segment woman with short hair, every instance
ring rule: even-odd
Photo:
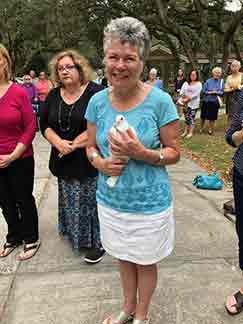
[[[160,79],[159,80],[157,76],[158,72],[156,68],[151,68],[148,75],[148,81],[147,79],[146,83],[152,86],[156,87],[160,89],[163,89],[163,83]]]
[[[180,156],[179,143],[179,124],[176,109],[170,96],[166,93],[140,80],[150,48],[150,39],[148,31],[144,24],[135,18],[125,17],[112,20],[104,30],[104,44],[105,62],[107,77],[112,86],[102,91],[91,98],[86,114],[88,122],[88,142],[87,155],[93,166],[99,170],[99,175],[97,193],[98,211],[101,229],[102,244],[107,252],[119,260],[120,274],[124,297],[123,309],[117,314],[105,319],[104,324],[123,324],[133,319],[133,324],[147,324],[149,307],[157,282],[157,263],[167,256],[172,252],[174,244],[174,224],[171,188],[167,173],[166,166],[177,162]]]
[[[209,124],[208,134],[213,135],[215,124],[215,122],[218,118],[218,113],[224,92],[224,80],[220,77],[222,77],[222,70],[219,66],[212,69],[212,78],[208,79],[205,83],[203,89],[203,99],[201,111],[201,126],[200,133],[204,132],[205,121],[208,120]]]

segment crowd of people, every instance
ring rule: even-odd
[[[213,136],[215,128],[215,124],[218,118],[219,109],[225,102],[225,107],[228,118],[228,127],[230,124],[234,113],[237,112],[242,102],[243,77],[240,71],[241,65],[239,61],[233,60],[230,66],[230,70],[231,74],[226,78],[226,82],[224,82],[222,68],[217,66],[212,69],[212,77],[206,80],[203,85],[199,80],[199,72],[196,70],[189,71],[188,80],[184,77],[183,69],[179,69],[178,74],[175,80],[175,93],[174,97],[179,116],[184,114],[185,124],[185,130],[181,135],[182,137],[191,138],[193,135],[193,130],[195,126],[195,117],[200,107],[200,128],[199,133],[201,134],[205,132],[205,125],[208,120],[208,134]]]
[[[144,24],[135,18],[125,17],[112,20],[104,30],[104,54],[105,76],[102,69],[97,70],[97,78],[93,80],[91,67],[85,57],[75,50],[65,50],[56,54],[50,62],[50,81],[46,76],[46,71],[40,71],[38,79],[33,70],[23,76],[23,84],[18,85],[12,81],[10,56],[5,47],[0,44],[0,206],[8,228],[5,242],[0,252],[0,258],[6,257],[19,246],[24,246],[17,258],[22,261],[32,258],[41,246],[38,228],[38,213],[33,195],[34,173],[34,159],[32,143],[38,126],[44,138],[51,144],[49,167],[58,182],[58,201],[57,230],[60,236],[71,243],[73,250],[87,249],[83,260],[91,264],[100,262],[106,252],[118,259],[124,299],[121,311],[105,319],[103,324],[124,324],[131,320],[136,324],[148,324],[149,307],[157,282],[157,264],[171,253],[174,247],[175,229],[171,188],[166,166],[177,163],[180,158],[179,131],[179,117],[184,114],[185,128],[181,136],[190,139],[193,135],[196,114],[201,102],[201,126],[200,133],[204,132],[206,121],[209,121],[208,134],[213,135],[219,109],[224,95],[230,125],[225,136],[230,145],[238,147],[234,159],[234,194],[236,206],[240,266],[243,271],[243,207],[242,203],[243,189],[243,132],[242,74],[238,60],[231,63],[231,73],[224,84],[221,67],[212,68],[212,77],[202,85],[197,69],[191,70],[187,78],[180,68],[175,79],[174,103],[171,97],[163,88],[163,82],[159,79],[157,70],[153,68],[148,72],[148,81],[142,82],[143,69],[150,50],[150,36]],[[243,288],[227,299],[226,307],[231,316],[243,310]],[[36,123],[35,113],[40,122]]]

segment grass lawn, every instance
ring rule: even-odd
[[[200,124],[200,118],[196,122],[196,127],[194,135],[191,139],[181,139],[181,144],[182,152],[188,157],[194,160],[207,171],[210,172],[216,171],[219,172],[226,185],[230,185],[230,171],[232,164],[231,159],[235,149],[227,144],[224,137],[225,133],[226,125],[226,114],[220,115],[216,125],[215,131],[213,136],[208,135],[206,131],[204,134],[199,134]],[[184,121],[181,121],[181,128],[183,129],[184,125]]]

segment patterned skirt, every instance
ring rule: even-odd
[[[69,241],[74,249],[87,248],[101,248],[100,234],[100,230],[97,211],[96,194],[96,186],[97,178],[88,178],[81,182],[76,179],[58,178],[58,228],[59,234]]]

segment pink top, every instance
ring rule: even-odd
[[[26,150],[21,158],[33,155],[32,142],[34,138],[36,130],[36,121],[31,104],[25,90],[20,86],[13,83],[8,89],[6,93],[0,98],[0,154],[9,154],[13,152],[17,144],[21,143],[27,146]]]
[[[37,91],[37,95],[40,101],[44,102],[46,98],[50,89],[50,85],[48,80],[38,80],[35,84],[36,89]]]

